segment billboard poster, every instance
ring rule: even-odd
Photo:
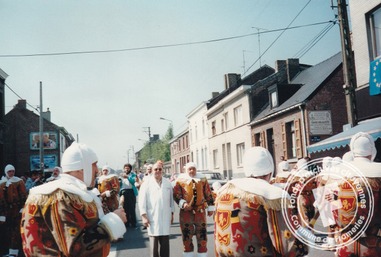
[[[44,169],[52,169],[57,166],[58,166],[57,163],[58,165],[57,155],[53,154],[51,155],[44,155]],[[40,168],[40,159],[39,155],[33,155],[31,156],[30,157],[30,170],[39,170]]]
[[[43,135],[43,148],[46,149],[57,149],[57,133],[53,132],[44,132]],[[30,149],[33,150],[39,150],[40,138],[40,136],[39,132],[31,132],[30,135]]]

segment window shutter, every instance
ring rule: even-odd
[[[265,148],[265,131],[262,131],[260,134],[260,146]]]
[[[296,152],[297,158],[301,158],[303,157],[302,148],[302,141],[300,125],[300,119],[295,119],[294,124],[295,130],[296,148]]]
[[[283,155],[287,160],[288,158],[288,153],[287,148],[288,150],[287,144],[286,131],[286,127],[284,122],[282,122],[281,125],[282,141],[282,145]]]

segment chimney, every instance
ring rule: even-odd
[[[224,76],[225,84],[225,89],[227,89],[236,84],[240,78],[241,76],[240,74],[230,73],[229,74],[225,74]]]
[[[275,66],[276,72],[282,71],[280,70],[286,69],[286,65],[287,65],[285,60],[277,60],[275,64],[276,68]]]
[[[299,73],[300,69],[299,64],[299,59],[297,58],[287,59],[287,74],[288,82],[292,82],[291,81],[295,76],[295,75]]]
[[[212,92],[212,98],[214,98],[218,96],[219,94],[219,92]]]
[[[20,99],[15,107],[21,109],[26,109],[26,103],[27,103],[25,99]]]
[[[51,121],[51,113],[48,107],[47,110],[47,111],[42,113],[42,117],[47,120],[50,121]]]

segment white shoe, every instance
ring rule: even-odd
[[[193,252],[183,252],[183,257],[193,257]]]

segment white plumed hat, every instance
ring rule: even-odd
[[[373,161],[375,157],[377,152],[373,138],[368,134],[363,132],[358,132],[358,133],[354,135],[351,139],[350,144],[350,148],[352,153],[354,157],[361,157],[372,156],[372,161]]]
[[[80,144],[73,142],[70,147],[66,149],[62,157],[61,164],[62,169],[64,173],[79,170],[83,170],[84,175],[84,183],[89,187],[92,182],[92,164],[97,162],[98,158],[93,150],[84,144]]]
[[[254,176],[254,177],[266,175],[270,173],[273,173],[274,169],[274,164],[273,159],[269,151],[266,149],[262,147],[253,147],[245,151],[245,153],[243,159],[243,165],[245,174],[247,177]]]

